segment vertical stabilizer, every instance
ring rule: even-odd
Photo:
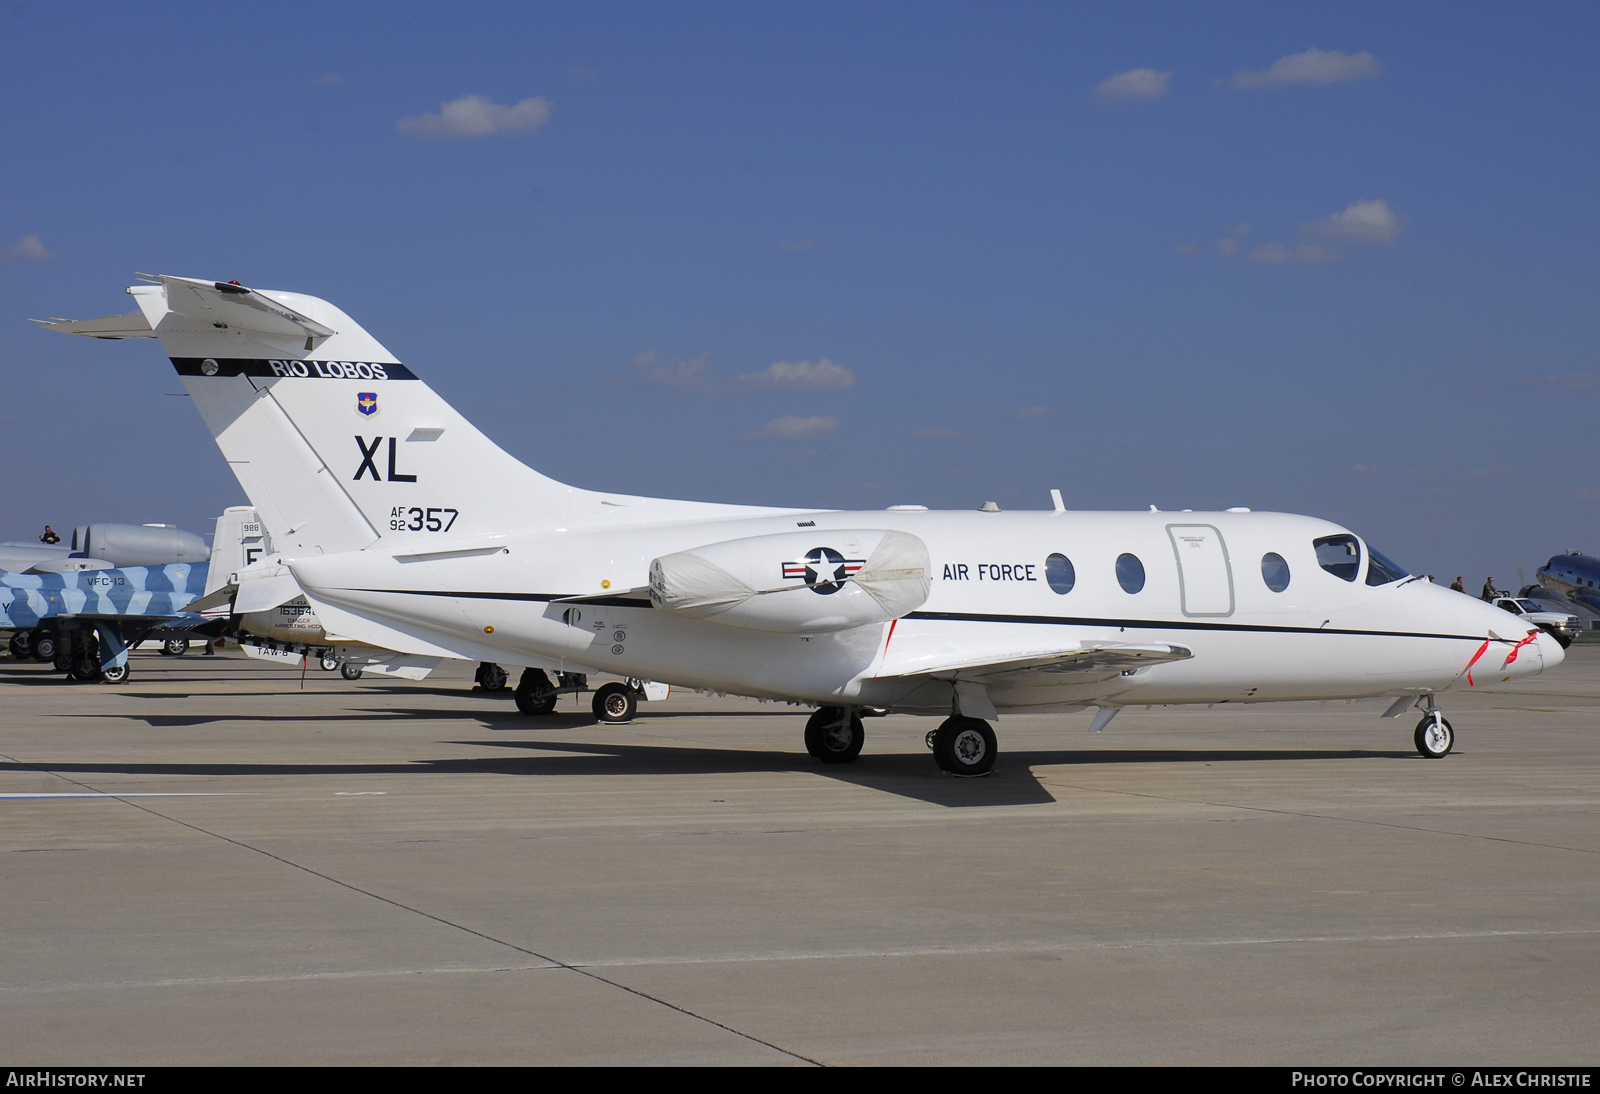
[[[95,337],[137,337],[140,315],[164,349],[280,553],[339,552],[367,548],[383,537],[424,544],[499,531],[565,526],[571,490],[518,462],[477,430],[347,315],[326,301],[296,293],[255,291],[242,285],[164,276],[130,288],[140,312],[111,320],[52,321],[52,329]]]

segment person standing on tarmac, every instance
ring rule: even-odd
[[[1450,589],[1461,593],[1465,593],[1464,583],[1462,576],[1458,575],[1454,582],[1450,585]]]
[[[47,524],[45,527],[44,532],[39,538],[40,542],[50,545],[60,544],[60,536]]]
[[[1481,599],[1486,602],[1492,602],[1496,595],[1497,590],[1494,584],[1494,580],[1491,576],[1486,578],[1481,595]]]

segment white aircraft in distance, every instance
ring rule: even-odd
[[[346,680],[357,680],[366,671],[413,680],[423,680],[439,662],[439,657],[416,657],[395,651],[331,640],[303,596],[282,579],[285,569],[274,561],[271,531],[250,506],[228,507],[217,520],[205,593],[187,610],[230,620],[232,632],[248,657],[276,662],[299,668],[308,657],[327,671],[341,670]]]
[[[944,717],[928,739],[940,768],[960,775],[988,773],[998,753],[991,722],[1003,714],[1097,710],[1089,729],[1099,731],[1125,706],[1393,697],[1386,718],[1422,708],[1414,739],[1422,756],[1444,757],[1455,741],[1435,697],[1455,685],[1530,677],[1564,658],[1555,639],[1503,611],[1406,573],[1345,528],[1314,517],[1252,512],[1071,512],[1054,490],[1054,512],[929,511],[920,505],[856,512],[747,507],[610,494],[563,485],[528,468],[495,445],[338,308],[316,297],[162,275],[128,289],[140,309],[128,316],[47,324],[59,331],[103,338],[157,337],[252,503],[274,533],[275,580],[305,595],[331,636],[424,657],[450,657],[524,666],[517,702],[527,714],[551,710],[554,690],[546,674],[599,673],[820,707],[805,726],[807,749],[822,762],[853,761],[864,743],[861,714],[888,711]],[[631,719],[638,690],[614,683],[595,694],[602,720]]]

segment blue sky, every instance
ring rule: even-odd
[[[170,521],[206,534],[217,511],[244,498],[153,343],[96,343],[31,329],[26,317],[118,313],[135,269],[323,295],[344,308],[507,449],[546,473],[584,487],[715,500],[873,509],[894,503],[1042,508],[1058,486],[1072,508],[1255,507],[1327,515],[1413,569],[1507,582],[1565,547],[1600,552],[1600,487],[1589,455],[1598,405],[1596,35],[1600,10],[1586,5],[863,5],[48,5],[22,0],[1,5],[0,352],[9,457],[0,538],[95,520]]]

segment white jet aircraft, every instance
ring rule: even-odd
[[[526,665],[517,694],[525,713],[550,711],[555,691],[546,675],[596,672],[819,707],[804,731],[808,751],[825,763],[854,761],[864,742],[861,714],[888,711],[944,717],[928,739],[940,768],[966,776],[991,771],[998,749],[990,723],[1007,713],[1097,711],[1089,728],[1098,732],[1125,706],[1393,697],[1385,717],[1423,709],[1413,740],[1424,757],[1446,756],[1455,740],[1435,697],[1455,685],[1529,677],[1564,659],[1556,640],[1498,609],[1408,574],[1340,525],[1278,512],[1068,512],[1056,490],[1054,512],[934,512],[917,505],[856,512],[747,507],[607,494],[563,485],[519,463],[476,429],[340,309],[316,297],[164,275],[129,288],[140,309],[132,315],[48,324],[57,330],[101,338],[158,337],[251,502],[271,529],[286,588],[302,590],[330,635],[411,654]],[[631,719],[640,688],[611,684],[595,695],[603,720]]]

